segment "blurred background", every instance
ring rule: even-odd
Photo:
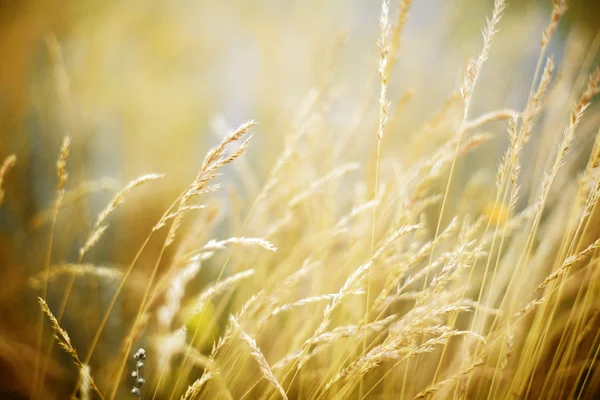
[[[326,79],[331,80],[336,99],[330,129],[339,131],[365,103],[375,109],[377,105],[370,98],[378,91],[376,76],[378,19],[380,6],[379,1],[236,1],[224,2],[196,1],[72,1],[45,2],[33,1],[4,1],[0,10],[0,120],[2,124],[1,157],[15,152],[19,161],[9,184],[18,188],[6,192],[19,200],[6,209],[4,230],[17,229],[52,202],[56,180],[53,166],[64,134],[73,136],[71,184],[108,177],[123,183],[145,172],[159,172],[168,175],[152,197],[158,202],[176,193],[193,178],[206,149],[231,128],[252,117],[261,124],[248,160],[259,180],[273,163],[277,149],[281,147],[292,118],[309,91]],[[417,125],[448,102],[448,108],[461,105],[451,100],[460,82],[467,58],[479,52],[483,21],[493,5],[491,1],[457,0],[452,1],[418,0],[412,5],[390,91],[392,105],[409,92],[414,92],[400,126],[394,126],[387,149],[402,153],[401,141],[416,134]],[[540,33],[548,21],[552,1],[510,1],[475,99],[473,115],[498,108],[523,108],[539,50]],[[550,49],[559,64],[567,41],[573,67],[561,72],[577,79],[581,60],[587,59],[600,23],[598,2],[574,0]],[[99,196],[91,196],[91,211],[93,216],[106,202]],[[436,147],[439,143],[417,138],[417,145]],[[494,143],[502,153],[504,143]]]
[[[166,174],[165,180],[139,188],[111,217],[111,229],[85,259],[97,265],[124,265],[131,259],[162,212],[195,177],[207,149],[217,143],[231,129],[251,118],[260,122],[249,150],[239,165],[225,168],[226,189],[213,196],[221,205],[211,236],[226,237],[242,219],[289,135],[306,100],[318,87],[330,86],[322,146],[332,148],[351,139],[353,146],[342,146],[345,158],[371,164],[366,155],[374,150],[378,90],[377,69],[380,2],[376,0],[281,0],[74,1],[0,0],[0,160],[14,153],[18,161],[4,184],[6,195],[0,211],[0,273],[4,284],[0,296],[0,334],[28,345],[34,340],[25,310],[38,310],[33,293],[21,290],[23,280],[40,271],[48,250],[48,213],[55,199],[57,183],[55,165],[63,136],[70,135],[73,141],[67,167],[69,174],[68,191],[93,181],[92,192],[64,206],[57,223],[50,263],[74,262],[97,215],[116,191],[137,175],[153,172]],[[389,97],[393,108],[402,105],[402,121],[391,120],[383,155],[397,161],[400,169],[414,160],[413,155],[432,152],[452,135],[463,114],[457,93],[468,58],[480,53],[481,31],[494,2],[477,0],[415,0],[402,37],[401,51],[390,81]],[[524,108],[539,51],[541,33],[548,22],[553,2],[544,0],[510,0],[474,97],[472,117],[495,109]],[[579,95],[589,71],[599,60],[600,3],[595,0],[573,0],[550,46],[559,72],[553,89],[562,115],[551,115],[524,155],[524,199],[539,186],[539,173],[555,144],[574,98]],[[470,183],[494,186],[497,163],[509,143],[503,125],[494,123],[487,127],[495,137],[458,166],[456,185],[467,189]],[[585,164],[600,118],[596,111],[585,122],[573,149],[580,156],[568,172],[574,176]],[[18,366],[5,351],[0,358],[0,386],[15,397],[25,382],[10,381]],[[70,319],[67,307],[65,326],[76,344],[84,346],[89,332]],[[160,246],[151,246],[142,256],[140,273],[148,269]],[[333,149],[324,164],[333,164],[340,155]],[[49,293],[49,304],[59,302],[59,294]],[[112,293],[98,284],[100,298]],[[483,166],[475,177],[470,172],[476,166]],[[392,177],[395,171],[385,170],[381,173]],[[475,207],[485,207],[485,197]],[[398,4],[391,2],[393,16]]]

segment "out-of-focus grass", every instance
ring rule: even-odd
[[[154,1],[102,2],[20,2],[0,7],[0,160],[16,154],[16,163],[1,174],[4,198],[0,208],[0,271],[4,284],[0,296],[0,395],[9,398],[126,397],[135,383],[130,376],[136,347],[145,347],[143,398],[182,397],[189,384],[197,398],[417,398],[594,398],[600,384],[598,369],[598,183],[598,82],[587,80],[598,63],[599,34],[594,2],[575,1],[558,22],[541,57],[540,44],[553,12],[551,1],[508,2],[470,95],[469,62],[482,52],[481,32],[494,2],[420,0],[391,2],[388,33],[380,27],[381,3],[360,1]],[[242,156],[222,165],[203,154],[226,139],[223,158],[242,146]],[[259,121],[245,150],[242,139],[225,136],[250,118]],[[127,182],[152,171],[166,176],[129,189],[107,207]],[[72,139],[62,172],[55,169],[65,135]],[[57,317],[54,328],[42,318],[37,296],[48,302],[46,313]],[[388,50],[381,65],[377,37]],[[397,16],[402,9],[407,11],[404,29]]]

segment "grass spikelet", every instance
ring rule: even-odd
[[[185,288],[186,284],[197,275],[201,268],[202,264],[200,258],[196,258],[176,273],[171,280],[165,295],[165,302],[157,311],[158,320],[164,329],[167,330],[171,327],[172,322],[177,312],[181,306],[181,301],[184,296]]]
[[[16,162],[16,157],[14,154],[7,157],[2,164],[0,168],[0,205],[2,205],[4,197],[3,183],[7,175],[14,166]]]
[[[566,155],[574,138],[576,129],[580,122],[593,97],[600,91],[600,68],[597,68],[595,72],[590,75],[586,88],[578,101],[573,108],[570,115],[568,124],[564,131],[563,137],[553,164],[550,170],[546,172],[536,204],[536,208],[538,211],[538,218],[541,217],[540,213],[546,201],[551,186],[558,171],[563,164]]]
[[[64,197],[66,183],[68,178],[68,174],[66,170],[66,164],[71,145],[71,137],[64,136],[58,160],[56,164],[56,170],[58,181],[57,191],[52,213],[52,221],[43,269],[43,273],[48,275],[50,266],[54,241],[55,227]],[[32,386],[33,390],[37,390],[38,376],[37,372],[42,354],[41,344],[44,329],[43,324],[43,315],[40,314],[38,340],[40,351],[36,368],[35,382]],[[48,289],[47,281],[45,279],[42,292],[42,298],[46,300]],[[42,383],[46,374],[47,361],[41,372]],[[48,359],[52,348],[54,342],[51,342],[48,352]],[[59,319],[62,315],[62,310],[59,317]],[[69,288],[67,292],[71,289]]]
[[[476,60],[470,59],[468,65],[467,70],[460,92],[466,105],[466,112],[468,109],[468,105],[470,101],[471,94],[484,63],[488,57],[491,44],[492,38],[497,31],[497,26],[502,16],[505,6],[505,0],[495,0],[491,19],[487,19],[487,25],[483,31],[483,37],[484,41],[482,50],[477,59]]]
[[[165,175],[155,174],[149,174],[143,175],[131,181],[119,192],[115,196],[107,205],[99,215],[96,220],[93,228],[84,245],[79,249],[79,259],[82,260],[86,252],[98,242],[104,232],[108,227],[108,225],[102,225],[103,222],[116,207],[124,202],[127,195],[131,190],[142,185],[147,182],[163,178]]]
[[[76,351],[72,346],[67,332],[62,329],[59,324],[57,320],[50,310],[46,302],[42,298],[38,297],[39,304],[42,310],[46,315],[50,321],[53,329],[55,333],[55,338],[63,350],[72,357],[75,363],[78,367],[82,366]]]
[[[544,304],[549,299],[546,297],[542,297],[542,298],[531,301],[517,312],[516,315],[517,318],[526,315],[538,306]]]
[[[561,16],[563,15],[567,8],[566,2],[563,0],[553,0],[553,5],[552,12],[549,24],[543,32],[541,44],[543,49],[547,48],[548,44],[556,29]]]
[[[388,63],[389,43],[388,39],[390,30],[389,21],[389,1],[384,0],[381,7],[380,22],[380,35],[377,43],[380,50],[380,57],[378,71],[380,82],[380,90],[379,103],[380,107],[379,114],[379,124],[377,134],[379,143],[383,139],[386,124],[389,105],[387,98],[387,89],[388,71],[387,67]],[[398,28],[402,29],[399,25]]]
[[[83,364],[80,359],[77,352],[71,343],[70,338],[66,331],[59,325],[58,321],[49,308],[46,302],[40,297],[38,297],[38,301],[43,312],[50,321],[54,332],[54,336],[59,345],[71,358],[74,363],[79,369],[83,373],[86,375],[86,380],[103,400],[103,397],[89,372],[89,367],[87,364]]]
[[[397,294],[393,297],[396,297],[407,287],[413,282],[420,278],[426,271],[422,270],[410,278],[406,280],[402,287],[398,286],[399,280],[413,267],[430,255],[436,245],[455,235],[460,227],[459,218],[454,218],[441,234],[434,239],[422,245],[416,253],[411,256],[407,263],[396,268],[390,273],[380,293],[376,299],[373,306],[373,310],[379,310],[382,305],[388,304],[391,299],[390,295],[394,288],[398,287]]]
[[[313,182],[309,188],[296,196],[289,202],[288,207],[290,209],[295,207],[303,201],[311,197],[329,183],[334,180],[352,171],[358,170],[359,166],[357,163],[348,163],[343,165],[336,168],[329,173],[323,177]]]
[[[221,241],[211,240],[205,244],[202,250],[203,251],[219,250],[226,249],[226,246],[232,244],[237,244],[247,246],[257,246],[272,252],[277,252],[277,248],[273,244],[266,240],[262,238],[233,237]]]
[[[242,280],[250,277],[254,275],[255,271],[254,269],[249,269],[231,276],[230,276],[207,289],[199,295],[197,299],[194,301],[196,305],[194,310],[194,314],[200,311],[205,303],[207,301],[216,295],[230,288]]]
[[[322,334],[314,339],[313,343],[330,343],[340,338],[348,337],[356,335],[361,335],[371,332],[380,332],[386,328],[394,321],[398,318],[399,315],[393,314],[385,318],[361,326],[351,325],[336,327],[332,331]]]
[[[91,264],[59,264],[61,265],[52,266],[47,273],[41,273],[30,278],[29,281],[30,286],[36,288],[40,288],[43,283],[61,275],[67,274],[77,276],[94,276],[99,278],[111,280],[120,279],[122,276],[122,272],[114,268],[98,266]]]
[[[220,158],[223,154],[227,145],[234,142],[239,140],[253,127],[257,124],[254,120],[249,120],[241,125],[235,130],[230,132],[222,141],[218,146],[210,150],[205,157],[202,165],[201,172],[207,171],[212,164],[219,164],[224,165],[222,160]],[[200,178],[202,174],[198,174],[198,178]],[[234,161],[230,160],[229,162]]]
[[[514,117],[515,111],[510,109],[503,109],[501,110],[493,111],[482,115],[470,121],[465,122],[462,128],[463,132],[468,132],[476,129],[490,122],[504,120],[508,120]]]
[[[315,335],[317,336],[325,331],[330,322],[331,314],[352,291],[367,275],[374,262],[392,242],[404,234],[411,232],[419,228],[419,225],[413,225],[409,226],[405,226],[393,232],[384,242],[368,261],[363,264],[351,274],[342,287],[332,300],[332,302],[325,308],[323,320],[317,330]]]
[[[219,145],[208,152],[198,173],[196,178],[179,198],[179,204],[177,210],[174,214],[166,214],[155,226],[160,227],[166,223],[166,218],[173,219],[164,247],[170,246],[174,241],[178,230],[181,224],[184,214],[188,211],[187,202],[192,198],[201,194],[216,190],[220,187],[216,185],[211,186],[207,183],[218,176],[217,170],[222,167],[232,162],[243,154],[248,146],[251,136],[237,149],[229,156],[223,158],[227,145],[241,139],[257,123],[251,120],[243,124],[234,131],[227,135]]]
[[[442,346],[446,344],[450,338],[455,336],[474,335],[483,341],[483,338],[469,331],[465,331],[453,330],[444,326],[437,326],[437,327],[417,329],[413,330],[405,330],[394,332],[393,336],[388,336],[383,344],[374,347],[366,354],[344,369],[339,372],[327,383],[327,387],[331,387],[335,383],[342,379],[359,378],[365,375],[367,372],[380,366],[382,362],[387,361],[399,360],[401,361],[410,359],[418,355],[433,352],[437,346]],[[430,339],[426,340],[421,344],[414,347],[411,343],[411,338],[429,334],[435,334],[440,335]]]
[[[103,225],[94,228],[94,229],[84,244],[79,250],[79,259],[81,260],[86,253],[91,248],[98,242],[108,227],[108,225]]]
[[[450,383],[455,382],[472,373],[479,365],[483,364],[483,359],[480,358],[467,367],[461,370],[457,373],[452,376],[441,381],[435,384],[430,386],[419,393],[414,397],[414,400],[418,400],[428,398],[435,395],[441,389]]]
[[[150,181],[160,179],[164,177],[164,175],[152,173],[150,174],[143,175],[131,181],[119,192],[115,196],[107,205],[104,209],[98,216],[95,222],[95,228],[99,227],[102,223],[108,216],[116,207],[124,202],[126,197],[129,192],[135,188],[140,186]]]
[[[591,253],[600,247],[600,238],[586,248],[580,252],[567,258],[560,267],[551,274],[538,286],[536,290],[541,290],[544,288],[550,283],[566,274],[569,270],[571,266],[578,262],[583,260],[588,257]]]
[[[305,305],[333,299],[337,294],[324,294],[305,298],[292,303],[288,303],[280,306],[271,312],[270,316],[274,316],[282,312],[288,311],[300,307],[305,306]],[[364,294],[364,291],[358,290],[350,294],[360,295]]]
[[[391,32],[389,44],[389,50],[390,56],[387,62],[387,69],[386,74],[389,76],[397,60],[399,51],[401,47],[401,35],[404,29],[413,0],[401,0],[398,7],[395,26]],[[382,35],[383,37],[383,30]]]
[[[58,191],[63,191],[66,184],[68,178],[68,174],[66,170],[66,162],[70,151],[71,143],[71,138],[67,136],[64,138],[61,146],[60,155],[56,165],[57,174],[58,178]]]
[[[260,349],[257,345],[254,339],[247,334],[241,327],[236,317],[232,316],[231,321],[232,323],[239,332],[241,337],[251,349],[251,354],[257,362],[264,377],[266,379],[278,390],[281,395],[283,399],[288,399],[287,395],[285,391],[275,376]]]
[[[506,351],[502,360],[500,367],[502,371],[505,370],[508,365],[509,361],[510,358],[513,351],[514,341],[514,336],[511,332],[507,335],[506,346]]]
[[[418,229],[420,225],[413,225],[409,226],[405,226],[395,231],[386,238],[383,243],[371,257],[368,261],[364,263],[350,275],[338,293],[335,294],[330,304],[327,305],[324,311],[323,319],[310,340],[306,342],[301,351],[301,355],[298,362],[298,368],[302,368],[306,360],[306,351],[310,346],[315,337],[317,337],[324,333],[331,322],[332,313],[354,289],[359,284],[366,278],[374,262],[385,250],[392,242],[404,234]]]
[[[369,333],[378,333],[382,331],[398,318],[394,313],[386,318],[360,326],[356,325],[348,325],[336,327],[331,331],[322,334],[306,341],[300,349],[292,353],[287,355],[271,367],[274,369],[279,369],[285,367],[299,358],[303,355],[303,348],[306,346],[315,346],[306,356],[306,359],[317,353],[323,346],[334,342],[339,339],[353,337],[354,339],[363,337]]]
[[[187,205],[182,207],[179,211],[168,214],[157,223],[152,229],[156,231],[160,229],[166,225],[169,220],[174,219],[177,215],[181,215],[183,217],[187,212],[195,210],[203,209],[207,206],[201,205]]]
[[[351,211],[340,219],[333,230],[334,232],[338,232],[344,229],[351,221],[353,219],[367,211],[374,208],[381,202],[377,199],[373,199],[355,207],[353,207]]]
[[[181,398],[181,400],[191,400],[196,398],[200,393],[203,387],[207,382],[213,378],[213,373],[209,371],[204,374],[191,385],[188,388],[184,394]]]
[[[88,400],[91,398],[90,395],[91,384],[90,377],[91,377],[90,372],[90,366],[84,363],[80,369],[80,374],[79,379],[80,383],[79,388],[80,400]]]

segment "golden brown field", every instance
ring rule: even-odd
[[[0,399],[292,399],[311,400],[368,399],[595,399],[600,397],[600,29],[600,7],[593,1],[440,0],[172,1],[24,1],[0,5],[0,277]]]

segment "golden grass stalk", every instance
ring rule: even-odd
[[[589,256],[593,252],[600,247],[600,238],[591,244],[586,248],[580,252],[574,255],[568,257],[562,264],[562,265],[558,268],[551,274],[538,286],[536,290],[541,290],[547,286],[548,284],[565,275],[569,270],[571,266],[578,262],[583,260]]]
[[[372,256],[349,276],[342,287],[325,309],[323,318],[320,324],[311,338],[307,340],[301,350],[301,355],[298,359],[298,369],[302,368],[307,358],[307,350],[311,345],[314,338],[324,333],[331,322],[333,311],[339,307],[342,302],[367,276],[374,262],[387,248],[391,243],[402,235],[418,229],[421,225],[409,225],[396,230],[385,239],[383,243]],[[365,307],[365,320],[368,312],[368,307]]]
[[[90,395],[91,383],[90,376],[91,378],[90,371],[90,366],[84,363],[80,369],[80,374],[79,379],[80,383],[79,388],[80,400],[90,400]]]
[[[361,338],[370,333],[378,333],[382,331],[398,318],[398,315],[393,314],[385,318],[363,325],[346,325],[337,327],[330,331],[309,339],[297,350],[287,355],[272,366],[273,369],[279,369],[285,367],[299,358],[303,355],[303,350],[305,346],[313,346],[315,347],[306,354],[306,360],[307,360],[322,349],[325,345],[330,344],[342,338]]]
[[[461,145],[456,137],[452,139],[427,161],[417,169],[417,173],[429,170],[428,174],[419,181],[411,195],[412,201],[416,201],[424,196],[442,176],[448,172],[447,169],[449,166],[452,171],[452,165],[456,160],[456,156],[461,156],[476,148],[492,136],[485,134],[478,134],[466,139]],[[456,147],[456,155],[450,148]]]
[[[242,280],[246,279],[254,275],[255,271],[254,269],[249,269],[226,278],[221,281],[216,283],[201,293],[194,301],[196,305],[192,314],[195,314],[201,311],[206,302],[216,295],[230,288]]]
[[[377,134],[377,149],[375,162],[374,199],[378,199],[379,189],[380,160],[381,154],[382,140],[385,132],[388,116],[389,103],[387,97],[388,73],[388,54],[390,49],[389,38],[389,34],[390,28],[388,19],[389,17],[389,0],[383,0],[381,5],[380,24],[380,33],[377,44],[380,50],[380,56],[378,70],[378,74],[380,83],[379,106],[379,118]],[[375,243],[376,225],[378,208],[376,203],[373,209],[372,218],[370,250],[373,254]],[[365,302],[365,320],[368,315],[371,293],[372,273],[369,265],[367,273],[368,276],[367,291]],[[396,41],[399,41],[400,32],[403,27],[404,22],[402,19],[405,13],[401,10],[397,28],[398,28]],[[363,354],[366,350],[366,341],[363,341]],[[304,358],[300,358],[299,367],[301,366]],[[327,313],[323,323],[329,319]],[[361,393],[362,391],[362,381],[361,383]]]
[[[380,22],[380,30],[377,44],[380,50],[380,56],[378,70],[378,74],[380,83],[379,106],[379,119],[377,133],[377,150],[375,164],[374,199],[378,198],[379,182],[379,174],[381,150],[381,146],[387,122],[389,105],[387,97],[388,71],[388,55],[390,47],[389,40],[389,33],[390,29],[389,20],[389,0],[383,0],[381,5]],[[373,209],[371,237],[371,252],[374,252],[375,240],[375,233],[377,213],[377,205]],[[369,272],[369,281],[367,290],[366,305],[370,301],[371,277]],[[400,31],[402,27],[398,25]]]
[[[511,332],[507,335],[506,346],[506,351],[500,367],[502,371],[505,370],[508,365],[511,354],[512,354],[515,340],[514,341],[514,336]]]
[[[462,128],[463,132],[468,132],[476,129],[490,122],[496,121],[507,120],[511,119],[516,112],[511,109],[503,109],[494,111],[485,113],[474,119],[464,123]]]
[[[389,0],[384,0],[381,7],[380,22],[380,33],[377,44],[380,50],[380,57],[378,71],[380,82],[380,88],[379,103],[380,107],[379,112],[379,124],[377,134],[379,143],[383,137],[386,124],[389,105],[387,98],[387,85],[388,75],[387,77],[388,54],[390,49],[389,40],[390,25],[389,24]],[[401,29],[400,24],[397,28]]]
[[[382,362],[398,360],[402,361],[410,359],[421,354],[433,352],[438,346],[447,344],[450,338],[457,336],[471,335],[476,337],[483,341],[482,337],[470,331],[466,331],[454,330],[444,326],[437,326],[426,328],[415,329],[412,325],[409,329],[394,332],[380,345],[374,347],[366,354],[345,368],[341,370],[327,382],[326,388],[330,387],[341,379],[359,378],[363,376],[371,370],[378,367]],[[431,335],[431,334],[440,336],[429,339],[418,345],[413,344],[415,338],[424,335]]]
[[[203,209],[207,207],[204,205],[188,205],[181,207],[180,211],[170,213],[160,220],[152,229],[156,231],[160,229],[166,225],[168,221],[175,218],[178,214],[184,215],[190,211]]]
[[[181,302],[184,296],[187,283],[195,277],[201,269],[202,265],[200,258],[193,259],[184,267],[179,270],[172,278],[166,291],[164,304],[159,307],[157,311],[158,320],[162,327],[166,330],[170,329],[173,319],[181,306]]]
[[[505,0],[495,0],[494,7],[491,18],[487,20],[487,24],[483,31],[484,45],[477,59],[476,60],[470,59],[468,65],[467,70],[460,92],[465,102],[465,115],[466,115],[472,92],[484,63],[488,57],[492,38],[497,31],[497,26],[502,16],[505,6]]]
[[[227,239],[219,241],[211,240],[205,244],[202,250],[203,251],[221,250],[226,249],[226,245],[235,244],[247,246],[258,246],[269,251],[273,252],[277,252],[277,247],[268,241],[262,238],[235,237],[232,237]]]
[[[251,136],[235,151],[230,155],[224,158],[225,146],[242,138],[255,123],[254,121],[249,121],[230,134],[215,148],[208,153],[196,178],[175,201],[159,221],[158,225],[162,224],[172,209],[178,205],[178,209],[174,217],[166,239],[160,251],[160,255],[156,261],[140,305],[136,315],[134,325],[126,341],[124,354],[128,353],[131,348],[134,339],[141,330],[147,319],[147,308],[154,296],[150,295],[162,256],[166,248],[173,243],[181,223],[187,202],[193,197],[203,193],[210,188],[209,182],[218,176],[217,169],[232,162],[243,154],[247,147]],[[118,377],[122,376],[125,366],[125,359],[123,359],[119,367]],[[118,386],[118,382],[114,385],[111,395],[114,399]],[[198,333],[198,329],[194,329],[191,342],[193,344]],[[218,276],[216,286],[220,280],[225,268],[225,263]],[[123,286],[121,285],[112,301],[113,306],[119,293]],[[183,365],[188,360],[189,350],[184,356]],[[135,264],[134,260],[125,276],[127,276]],[[104,317],[103,325],[105,324],[108,316],[108,312]],[[180,375],[175,382],[175,387],[179,383]],[[205,300],[210,301],[214,293]],[[99,336],[100,329],[96,336],[95,341]],[[148,238],[142,248],[148,243]],[[136,261],[141,251],[136,255]],[[155,294],[161,288],[154,290]],[[204,317],[203,313],[200,318]]]
[[[44,274],[48,275],[52,254],[52,249],[54,241],[55,227],[58,216],[64,196],[66,183],[69,175],[66,171],[66,164],[71,145],[71,137],[65,136],[62,143],[59,156],[56,165],[56,169],[58,181],[57,195],[54,203],[52,221],[44,265],[43,270]],[[38,340],[40,351],[36,367],[35,381],[32,390],[37,390],[39,364],[42,353],[42,340],[44,328],[43,323],[43,315],[40,315]],[[42,369],[41,375],[42,387],[44,381],[50,354],[52,350],[53,342],[51,342],[48,351],[47,360]],[[48,288],[46,280],[44,282],[42,298],[46,300]]]
[[[71,143],[71,137],[65,136],[63,142],[61,146],[60,155],[56,165],[58,180],[58,188],[59,192],[63,190],[66,184],[68,178],[68,174],[66,171],[66,162],[69,154]]]
[[[54,337],[62,349],[70,356],[74,363],[79,369],[81,373],[85,375],[86,384],[89,384],[93,390],[94,389],[101,399],[104,399],[102,395],[89,372],[89,366],[82,363],[75,348],[71,344],[70,338],[66,331],[60,326],[58,321],[49,308],[45,300],[38,296],[38,301],[43,312],[50,321],[54,332]]]
[[[531,301],[519,310],[515,315],[518,318],[527,314],[533,310],[538,306],[544,304],[545,304],[548,299],[548,297],[542,297],[538,299],[536,299]]]
[[[388,328],[391,323],[398,319],[398,314],[393,314],[380,320],[374,321],[361,326],[355,325],[349,325],[336,327],[331,331],[318,336],[313,340],[313,344],[323,344],[330,343],[341,338],[357,336],[362,336],[368,333],[374,332],[376,333]]]
[[[13,153],[13,155],[8,156],[4,161],[0,167],[0,206],[2,205],[4,197],[4,193],[3,186],[6,176],[14,166],[16,162],[16,157]]]
[[[58,276],[67,274],[77,276],[82,276],[82,275],[99,277],[99,278],[112,280],[113,279],[118,279],[122,277],[122,272],[114,268],[98,266],[91,264],[60,264],[51,267],[48,272],[43,272],[34,276],[29,279],[29,285],[35,288],[40,288],[43,283],[49,281]]]
[[[543,49],[546,49],[549,43],[550,39],[553,35],[558,25],[560,18],[564,13],[566,11],[567,7],[566,1],[562,0],[553,0],[553,7],[550,22],[543,32],[541,44]]]
[[[396,230],[386,238],[383,243],[375,253],[370,257],[368,261],[364,263],[350,275],[338,292],[334,297],[329,305],[325,308],[323,320],[316,331],[315,336],[319,335],[325,331],[331,321],[331,317],[333,312],[349,294],[353,291],[356,286],[360,284],[367,275],[374,262],[385,250],[392,242],[404,234],[411,232],[419,228],[421,225],[408,225],[400,228]]]
[[[541,218],[541,211],[545,203],[553,181],[559,169],[563,164],[566,155],[574,138],[576,129],[580,122],[586,110],[589,106],[593,97],[600,92],[600,67],[595,72],[590,75],[587,86],[580,98],[573,108],[570,115],[568,124],[564,131],[563,138],[559,146],[555,161],[550,170],[546,172],[538,198],[535,206],[538,213],[537,219]]]
[[[380,187],[379,183],[380,163],[382,141],[388,117],[389,103],[387,99],[387,93],[388,75],[393,67],[394,57],[392,57],[392,63],[388,62],[388,54],[390,50],[389,37],[390,28],[388,19],[389,15],[389,0],[383,0],[381,4],[380,23],[380,27],[379,36],[377,42],[380,52],[380,56],[378,68],[378,73],[380,86],[379,103],[379,116],[377,134],[377,149],[375,163],[375,177],[373,191],[373,200],[378,199]],[[398,16],[399,17],[393,40],[396,40],[391,44],[399,46],[400,34],[403,28],[408,7],[403,10],[401,5]],[[370,251],[373,253],[375,244],[376,224],[377,219],[378,203],[373,206],[372,218]],[[368,313],[368,306],[370,302],[371,290],[371,280],[372,278],[369,264],[367,290],[365,302],[365,320]],[[366,342],[363,342],[363,353],[366,348]],[[300,358],[299,367],[304,359]],[[362,381],[361,383],[361,392],[362,390]]]
[[[249,120],[227,135],[219,145],[211,149],[206,155],[201,168],[197,175],[196,179],[192,183],[178,199],[179,205],[177,210],[174,215],[166,214],[157,224],[158,227],[165,225],[167,217],[173,220],[165,243],[165,247],[170,246],[174,241],[178,230],[181,224],[184,215],[188,210],[187,203],[192,197],[218,189],[220,186],[209,186],[207,183],[218,176],[217,170],[222,167],[232,162],[243,154],[247,148],[252,135],[251,135],[232,153],[228,156],[224,156],[226,147],[230,144],[239,140],[257,123],[253,120]]]
[[[95,227],[86,241],[79,251],[79,259],[82,260],[84,255],[86,254],[88,250],[94,246],[100,239],[107,229],[109,225],[103,225],[101,226]]]
[[[251,128],[257,124],[254,120],[248,120],[248,121],[239,126],[236,130],[231,131],[222,141],[218,146],[211,149],[206,155],[200,172],[204,172],[208,170],[211,164],[219,164],[223,165],[224,160],[221,158],[224,152],[227,145],[233,142],[240,140],[242,136],[246,134]],[[199,174],[197,178],[201,178],[201,174]],[[228,161],[230,162],[234,160]]]
[[[381,306],[388,303],[390,299],[390,295],[394,288],[398,287],[396,297],[407,287],[413,282],[420,278],[425,271],[421,270],[412,277],[406,280],[402,287],[398,286],[398,283],[410,269],[429,256],[437,244],[455,235],[460,227],[459,219],[455,217],[440,235],[432,240],[425,243],[417,250],[405,264],[393,269],[388,276],[383,288],[374,303],[372,309],[379,310]]]
[[[253,338],[248,335],[241,327],[235,316],[231,316],[231,321],[232,323],[239,332],[241,337],[251,349],[251,354],[259,365],[261,373],[262,373],[264,378],[272,384],[280,393],[283,399],[288,399],[287,394],[275,376],[271,369],[271,368],[260,349]]]
[[[188,388],[184,394],[181,398],[181,400],[192,400],[196,398],[200,393],[203,387],[207,382],[213,378],[213,373],[209,371],[204,374],[191,385]]]
[[[119,192],[115,196],[106,206],[96,219],[93,229],[83,245],[79,251],[79,259],[82,260],[87,251],[97,243],[105,231],[108,227],[108,225],[102,225],[103,222],[117,206],[123,203],[128,193],[135,188],[140,186],[147,182],[163,178],[165,176],[163,175],[152,173],[150,174],[143,175],[131,181]]]
[[[376,207],[380,203],[380,199],[373,199],[357,206],[353,207],[349,213],[340,218],[336,225],[333,229],[334,232],[340,232],[346,228],[350,223],[351,221],[365,212]]]
[[[327,300],[332,300],[337,294],[321,294],[323,295],[318,295],[304,298],[295,302],[291,303],[284,304],[278,307],[271,312],[269,316],[270,317],[274,316],[282,312],[288,311],[297,308],[307,305]],[[363,290],[357,290],[350,294],[361,295],[365,293]]]
[[[390,35],[389,51],[390,55],[389,60],[387,63],[387,68],[386,75],[389,75],[393,69],[398,58],[398,54],[401,47],[401,33],[403,32],[413,0],[400,0],[397,12],[396,23]]]
[[[589,188],[592,178],[593,171],[600,165],[600,127],[597,132],[593,147],[587,165],[580,182],[580,186],[578,194],[578,202],[581,203],[591,190],[595,192],[593,197],[588,197],[586,204],[586,211],[588,214],[598,198],[600,189],[600,185],[598,181],[592,183],[593,187]]]
[[[298,206],[302,202],[311,197],[329,183],[334,180],[350,172],[355,171],[359,169],[359,164],[355,163],[347,163],[343,165],[338,167],[337,167],[330,172],[326,175],[316,180],[311,184],[309,188],[297,195],[289,202],[288,207],[290,209]]]
[[[97,227],[101,225],[101,224],[116,207],[124,202],[127,195],[131,190],[142,185],[143,184],[150,181],[160,179],[164,177],[164,175],[152,173],[150,174],[143,175],[129,182],[121,191],[117,193],[114,197],[106,206],[103,210],[98,216],[94,225]]]
[[[549,85],[554,67],[553,58],[551,55],[547,60],[540,82],[537,89],[529,99],[522,116],[515,112],[509,120],[509,129],[508,129],[510,144],[498,169],[497,180],[497,187],[500,192],[504,184],[507,172],[509,171],[511,183],[514,187],[520,172],[520,163],[519,158],[524,145],[529,141],[536,117],[540,109],[540,103]],[[521,127],[517,128],[519,118],[521,118]]]
[[[472,373],[477,367],[483,363],[483,359],[479,358],[470,365],[449,377],[443,380],[428,387],[416,395],[412,400],[418,400],[428,398],[435,395],[438,392],[444,387],[449,384],[455,382]]]

